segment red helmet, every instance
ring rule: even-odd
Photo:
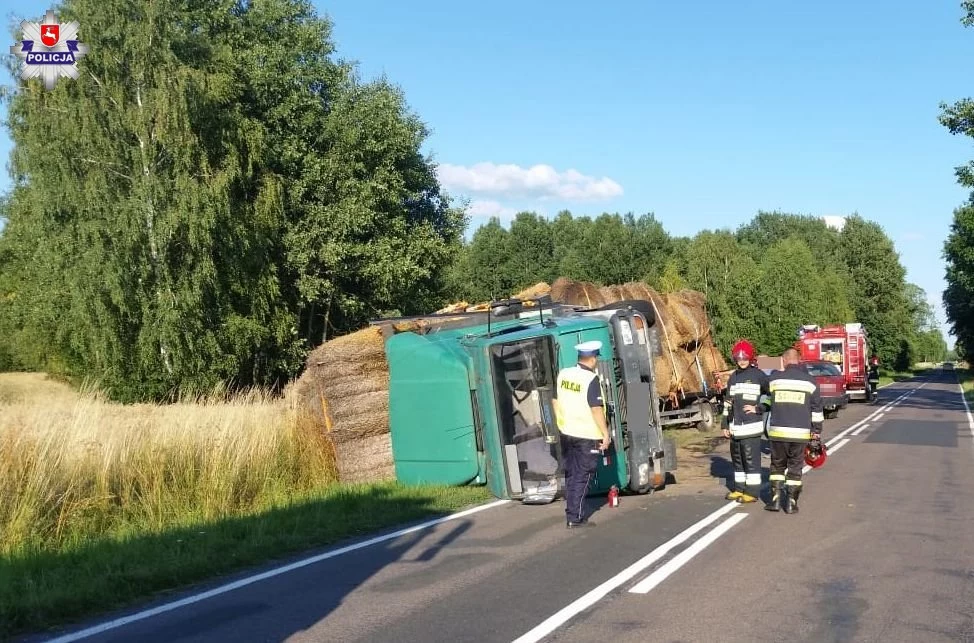
[[[746,340],[739,340],[733,347],[731,353],[735,362],[745,360],[749,362],[753,362],[755,358],[755,351],[751,343]]]
[[[825,464],[827,457],[827,446],[823,443],[820,442],[815,444],[810,443],[806,445],[804,456],[805,463],[813,468],[819,468]]]
[[[874,355],[873,355],[870,360],[870,363],[874,365],[878,364],[879,362],[878,356]]]

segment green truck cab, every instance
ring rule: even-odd
[[[672,448],[665,448],[656,405],[652,369],[655,335],[650,312],[618,304],[610,309],[591,311],[556,305],[546,312],[543,303],[527,311],[516,299],[496,304],[494,313],[466,315],[451,324],[443,324],[426,333],[408,332],[390,335],[385,343],[390,376],[389,413],[392,448],[397,479],[406,484],[486,485],[494,496],[532,503],[552,502],[564,486],[559,434],[551,401],[559,369],[576,364],[575,344],[591,340],[600,340],[605,348],[599,362],[613,444],[599,465],[589,490],[591,494],[605,493],[613,486],[641,494],[664,486],[666,472],[676,467]]]

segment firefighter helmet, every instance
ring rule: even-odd
[[[755,358],[755,351],[753,346],[746,340],[740,340],[732,347],[732,356],[735,362],[738,361],[744,361],[753,362]]]
[[[819,441],[814,441],[806,445],[804,456],[805,463],[813,468],[819,468],[825,464],[827,457],[827,448],[825,444]]]

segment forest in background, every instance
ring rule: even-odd
[[[855,215],[847,218],[841,231],[828,226],[820,217],[764,211],[737,229],[704,230],[692,237],[671,237],[652,214],[603,214],[594,218],[562,212],[551,220],[524,211],[507,228],[496,218],[476,230],[449,271],[450,294],[454,300],[480,301],[506,296],[539,281],[551,282],[560,276],[607,285],[642,280],[665,292],[689,288],[705,293],[717,345],[726,351],[738,338],[750,338],[763,353],[778,354],[796,340],[800,325],[863,322],[869,333],[872,345],[888,368],[907,369],[916,361],[942,361],[949,352],[926,294],[919,286],[909,283],[893,242],[879,225]]]
[[[330,23],[303,0],[191,3],[169,0],[135,6],[116,0],[71,0],[56,8],[63,21],[79,20],[90,48],[80,77],[49,92],[35,82],[6,93],[13,187],[0,203],[0,370],[43,370],[76,380],[93,379],[116,401],[159,400],[220,387],[280,387],[300,372],[309,349],[378,317],[429,313],[450,301],[510,295],[525,285],[562,276],[608,284],[640,279],[664,291],[688,287],[705,292],[717,340],[722,348],[745,336],[771,354],[792,342],[800,324],[862,321],[885,365],[940,359],[948,352],[923,291],[907,281],[894,245],[878,224],[851,215],[840,233],[813,216],[763,212],[737,230],[706,230],[690,238],[670,236],[653,215],[609,214],[587,217],[564,212],[549,220],[530,213],[519,213],[508,229],[495,220],[478,228],[467,243],[468,216],[439,186],[434,160],[421,152],[428,128],[409,108],[401,90],[385,78],[366,82],[334,51]],[[965,300],[958,294],[947,305],[955,325]],[[959,327],[966,347],[974,335]]]

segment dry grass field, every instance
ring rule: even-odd
[[[367,485],[337,484],[332,445],[312,422],[304,420],[291,403],[258,392],[230,397],[222,395],[167,405],[119,405],[106,400],[93,390],[77,391],[42,374],[3,373],[0,382],[0,637],[42,628],[105,609],[109,609],[216,574],[427,515],[446,513],[486,498],[484,489],[404,488],[393,482]]]

